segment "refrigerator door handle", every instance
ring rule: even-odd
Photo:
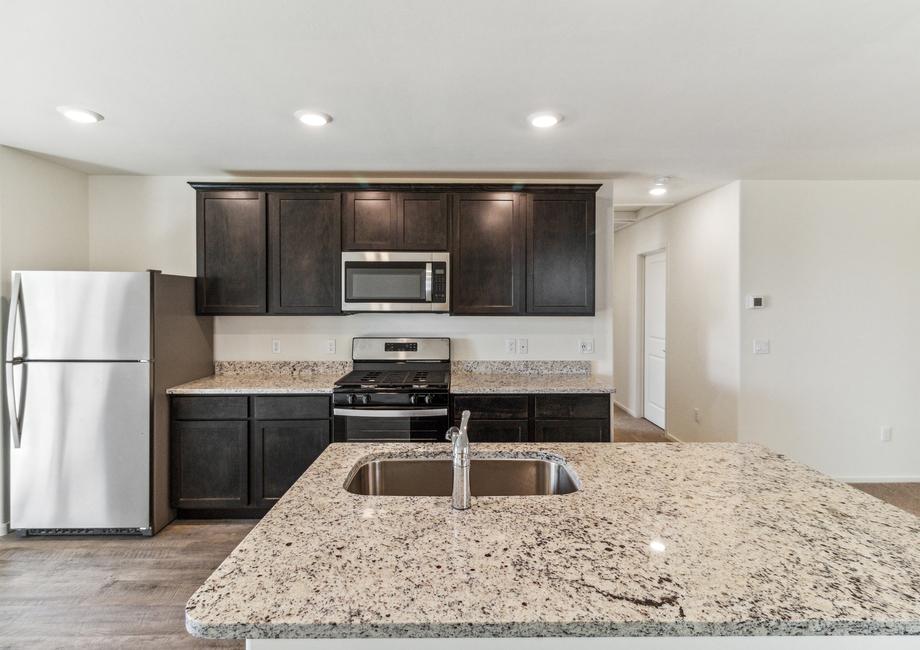
[[[19,417],[19,407],[16,400],[16,393],[14,385],[15,379],[15,375],[14,370],[15,366],[23,363],[19,360],[14,361],[9,361],[4,364],[6,368],[6,375],[5,379],[10,426],[10,433],[13,447],[17,449],[21,447],[21,433]]]
[[[12,277],[12,287],[10,300],[6,346],[6,361],[14,361],[16,331],[19,319],[21,288],[21,274],[15,273]]]
[[[18,272],[12,275],[12,288],[10,300],[6,346],[5,378],[11,437],[14,448],[20,448],[21,440],[21,434],[19,418],[19,408],[16,402],[15,379],[14,366],[22,362],[19,358],[14,357],[16,332],[19,321],[21,286],[21,276]]]

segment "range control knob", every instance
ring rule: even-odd
[[[365,405],[367,405],[369,401],[369,398],[367,394],[362,394],[358,396],[358,397],[360,404]]]
[[[347,404],[350,405],[354,404],[355,400],[355,395],[353,394],[347,394],[345,398]]]
[[[410,396],[409,400],[411,405],[416,405],[420,402],[419,398],[422,397],[414,394]]]
[[[429,394],[430,395],[426,395],[424,399],[424,403],[427,405],[432,405],[434,402],[434,396]]]

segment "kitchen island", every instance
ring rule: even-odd
[[[323,640],[354,639],[347,647],[406,647],[407,639],[460,637],[444,647],[493,647],[489,639],[501,639],[502,647],[541,647],[564,635],[566,644],[603,648],[658,647],[728,648],[724,640],[705,637],[750,636],[745,647],[832,648],[913,647],[920,629],[920,519],[754,444],[629,444],[474,445],[472,457],[541,457],[566,461],[580,489],[568,495],[475,497],[470,511],[452,511],[449,497],[362,496],[343,489],[357,465],[379,457],[446,457],[449,452],[418,445],[335,444],[331,445],[190,599],[186,611],[186,628],[197,637],[250,639],[249,647],[326,647]],[[374,639],[400,639],[397,645],[381,644]]]

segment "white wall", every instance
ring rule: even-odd
[[[744,181],[741,193],[741,288],[744,293],[764,293],[770,298],[766,310],[742,311],[741,397],[739,407],[739,439],[758,442],[840,478],[868,480],[920,480],[920,181]],[[771,355],[754,356],[751,350],[753,338],[771,339]],[[880,426],[893,426],[892,442],[880,442]]]
[[[670,434],[683,441],[722,441],[735,439],[737,420],[737,398],[739,382],[739,311],[737,306],[739,274],[739,183],[735,182],[664,211],[617,232],[615,236],[614,301],[614,379],[617,389],[616,401],[632,413],[641,413],[638,333],[639,317],[638,272],[641,255],[661,249],[667,249],[668,261],[667,333],[667,429]],[[700,423],[694,421],[693,408],[699,408]]]
[[[337,317],[218,317],[215,326],[215,358],[220,359],[350,359],[350,338],[368,334],[446,335],[454,339],[454,357],[460,359],[580,359],[593,361],[596,373],[612,377],[612,305],[608,296],[611,276],[612,188],[607,183],[597,195],[597,308],[595,317],[542,318],[452,317],[441,315],[392,316],[372,314]],[[183,177],[92,176],[89,183],[90,267],[99,270],[131,270],[155,268],[172,273],[195,275],[195,194]],[[526,357],[503,352],[506,337],[528,337],[530,352]],[[587,337],[595,339],[595,354],[583,355],[578,352],[578,340]],[[282,354],[271,354],[271,338],[281,339]],[[326,354],[326,341],[331,337],[337,340],[337,353]],[[386,179],[395,182],[419,179]]]
[[[86,269],[88,265],[88,223],[87,214],[88,184],[86,175],[11,148],[0,146],[0,290],[2,297],[1,340],[5,340],[7,315],[10,293],[10,270],[17,269]],[[7,418],[4,411],[0,451],[0,534],[4,533],[9,520],[8,480],[8,433]]]

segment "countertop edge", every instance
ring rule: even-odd
[[[623,623],[588,622],[556,623],[490,623],[412,624],[408,623],[339,625],[335,624],[231,624],[211,625],[197,621],[185,611],[186,630],[193,636],[206,639],[279,639],[312,638],[316,639],[355,638],[522,638],[545,637],[684,637],[821,636],[920,636],[920,621],[913,623],[865,621],[757,621],[716,623],[639,621]]]

